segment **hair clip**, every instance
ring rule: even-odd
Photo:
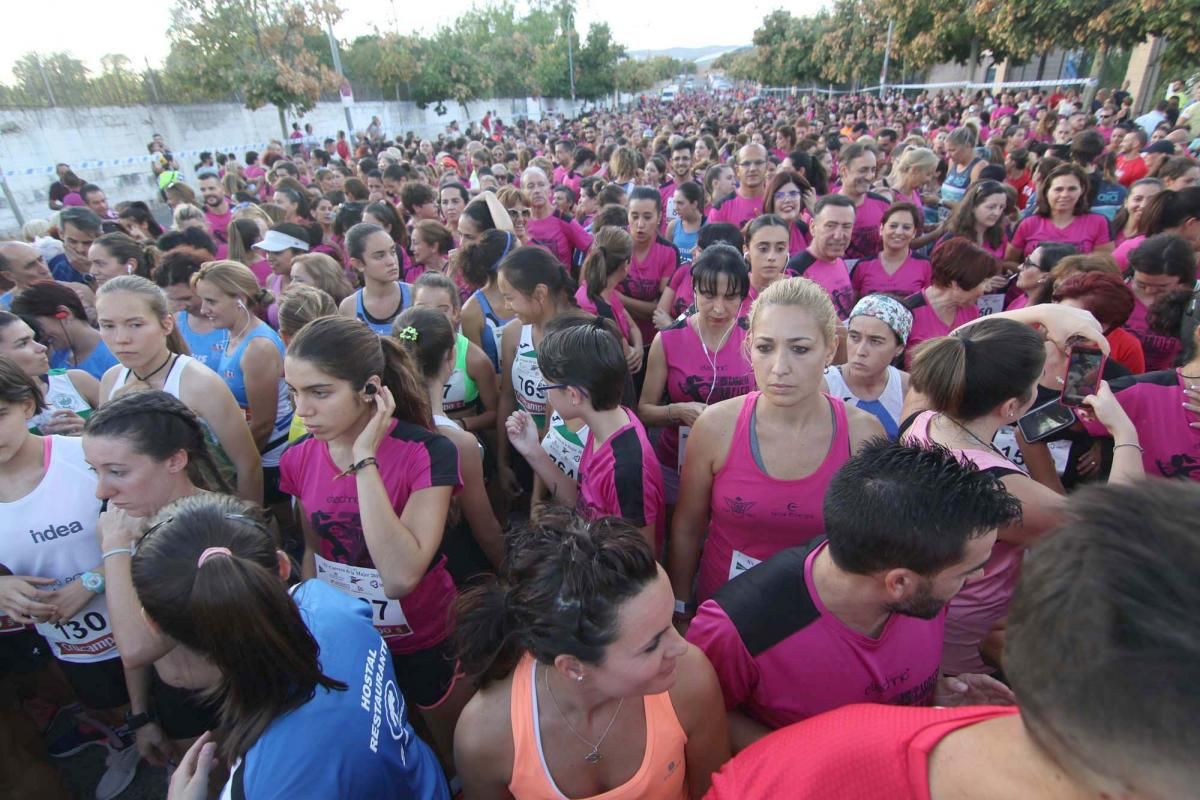
[[[406,341],[417,341],[419,333],[415,327],[411,326],[408,326],[395,334],[398,339]]]

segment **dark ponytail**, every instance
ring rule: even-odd
[[[465,246],[459,250],[458,262],[457,266],[463,276],[470,285],[477,287],[485,287],[493,280],[501,261],[519,245],[517,238],[511,232],[492,229],[484,232],[477,242]]]
[[[83,430],[83,436],[119,438],[129,443],[136,452],[162,463],[180,450],[186,451],[188,457],[187,472],[192,484],[200,489],[231,494],[232,489],[221,473],[211,453],[201,422],[194,412],[176,397],[161,391],[138,391],[125,394],[106,403],[89,417]]]
[[[152,245],[140,243],[124,233],[115,232],[104,234],[97,238],[93,244],[103,246],[113,258],[123,263],[131,261],[135,262],[131,273],[145,278],[150,279],[154,270],[157,251]]]
[[[544,248],[536,246],[521,246],[513,249],[500,263],[498,268],[510,285],[525,295],[532,295],[539,285],[544,285],[551,297],[556,299],[560,305],[569,306],[574,304],[574,294],[577,287],[563,266],[554,255]]]
[[[595,235],[593,244],[582,265],[581,272],[589,299],[595,302],[607,287],[608,279],[632,258],[633,243],[630,234],[621,228],[605,227]]]
[[[220,751],[228,763],[245,754],[275,719],[305,704],[318,688],[343,691],[348,686],[323,674],[319,662],[320,649],[280,577],[277,550],[265,526],[248,504],[227,495],[207,494],[186,497],[161,510],[150,533],[143,538],[132,562],[132,580],[145,612],[164,633],[212,662],[222,671],[219,683],[205,694],[218,705]],[[199,565],[201,554],[213,547],[227,548],[231,553],[211,555]]]
[[[930,409],[944,413],[955,419],[967,421],[982,417],[1007,400],[1015,397],[1026,398],[1045,365],[1044,339],[1029,326],[1005,318],[989,318],[960,329],[950,335],[926,341],[917,347],[911,370],[912,387],[927,398]]]
[[[1163,190],[1153,197],[1144,208],[1138,224],[1138,234],[1145,236],[1153,236],[1167,229],[1180,227],[1189,218],[1200,220],[1200,187],[1189,187],[1181,190]]]
[[[431,419],[426,389],[408,352],[390,337],[380,337],[362,321],[340,315],[315,319],[303,327],[292,340],[287,350],[287,356],[310,362],[322,372],[350,383],[356,391],[361,390],[371,377],[379,376],[383,384],[391,391],[396,404],[393,418],[429,429]]]
[[[590,664],[603,664],[607,648],[618,636],[619,608],[657,578],[658,568],[648,543],[630,523],[610,517],[588,522],[568,509],[548,505],[538,508],[537,521],[510,536],[508,557],[499,577],[466,592],[459,598],[455,638],[462,671],[485,686],[510,674],[526,651],[542,664],[552,664],[558,655],[568,655]]]

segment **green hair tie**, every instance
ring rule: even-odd
[[[419,334],[416,328],[412,326],[407,326],[396,334],[397,338],[404,341],[411,341],[413,342],[417,341]]]

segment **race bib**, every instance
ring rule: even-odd
[[[999,429],[993,440],[993,444],[1006,458],[1022,468],[1026,467],[1024,456],[1016,439],[1015,428],[1011,426],[1004,426]],[[1069,463],[1071,446],[1071,442],[1066,440],[1047,442],[1058,475],[1062,476],[1065,472]]]
[[[1005,293],[989,293],[981,296],[977,301],[977,306],[981,316],[986,316],[1003,311]]]
[[[399,600],[386,597],[380,573],[373,568],[353,566],[327,560],[318,555],[313,555],[318,579],[369,605],[371,609],[372,623],[386,640],[411,636],[413,632],[404,614]]]
[[[739,551],[734,550],[732,554],[728,579],[731,580],[750,569],[762,561]]]
[[[686,446],[690,433],[690,426],[679,426],[678,431],[678,447],[677,470],[681,475],[684,462]]]
[[[38,623],[35,628],[50,644],[54,656],[64,661],[79,663],[88,663],[106,660],[117,655],[116,648],[104,596],[98,594],[77,614],[70,619],[56,623]]]

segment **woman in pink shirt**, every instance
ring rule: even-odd
[[[1115,244],[1114,257],[1124,267],[1120,254],[1124,243],[1139,236],[1140,225],[1144,210],[1152,199],[1163,191],[1162,181],[1157,178],[1144,178],[1133,183],[1123,206],[1115,215],[1110,228]]]
[[[1003,185],[996,181],[986,180],[973,183],[948,220],[946,239],[956,236],[965,237],[998,259],[1003,259],[1006,253],[1008,238],[1005,229],[1005,214],[1008,203],[1008,194]]]
[[[913,323],[905,354],[906,369],[912,362],[912,356],[917,345],[929,339],[945,335],[980,316],[977,301],[986,288],[986,281],[997,273],[999,262],[990,254],[960,236],[949,240],[934,251],[931,263],[931,284],[922,292],[910,296],[903,302],[913,314]]]
[[[1089,178],[1082,168],[1075,164],[1063,164],[1050,171],[1039,187],[1035,212],[1020,223],[1007,249],[1005,261],[1019,263],[1041,243],[1051,241],[1073,244],[1082,253],[1113,251],[1107,221],[1103,215],[1089,212],[1088,192]]]
[[[657,189],[641,185],[631,192],[628,207],[628,223],[633,245],[632,258],[626,276],[618,286],[626,307],[640,330],[642,343],[650,341],[654,334],[653,313],[663,293],[680,264],[680,254],[673,245],[659,235],[662,212],[662,201]]]
[[[811,242],[811,232],[802,217],[803,211],[815,204],[816,198],[813,189],[803,177],[794,172],[777,172],[768,187],[763,206],[763,214],[774,214],[785,220],[789,226],[789,241],[788,254],[790,258],[806,248]]]
[[[919,347],[912,369],[911,392],[905,409],[920,412],[909,417],[911,424],[901,435],[902,440],[941,445],[999,477],[1009,492],[1022,502],[1022,521],[1001,529],[982,577],[966,585],[950,603],[946,622],[942,669],[947,674],[991,672],[996,666],[985,663],[979,649],[983,640],[1006,615],[1026,547],[1063,521],[1064,496],[1031,479],[1020,467],[1004,458],[991,443],[1002,426],[1014,424],[1035,402],[1037,384],[1046,362],[1045,338],[1030,325],[1041,325],[1061,348],[1072,335],[1084,335],[1107,352],[1108,347],[1093,317],[1079,310],[1050,304],[989,316]],[[1110,481],[1133,481],[1142,475],[1138,432],[1106,386],[1087,400],[1087,411],[1114,433],[1117,443]]]
[[[592,247],[581,268],[581,283],[574,295],[580,308],[603,318],[613,321],[621,335],[631,369],[636,372],[641,366],[643,343],[640,329],[636,326],[616,288],[625,278],[628,272],[634,244],[627,231],[607,225],[595,234]]]
[[[1162,330],[1152,324],[1152,310],[1158,301],[1175,289],[1192,287],[1196,279],[1196,253],[1185,239],[1175,234],[1157,234],[1139,245],[1129,256],[1129,284],[1135,296],[1135,307],[1124,327],[1141,340],[1145,356],[1146,369],[1153,371],[1172,368],[1182,346],[1176,330]]]
[[[744,259],[736,249],[727,245],[716,245],[706,249],[690,270],[690,280],[696,300],[696,313],[658,333],[649,351],[646,375],[637,412],[645,424],[662,429],[655,448],[663,474],[668,506],[674,506],[678,498],[679,480],[687,436],[697,417],[709,404],[745,394],[752,388],[753,374],[744,345],[746,332],[738,316],[749,289],[749,277]]]
[[[576,251],[586,252],[592,243],[592,237],[573,219],[563,217],[553,206],[550,183],[542,169],[530,166],[522,175],[521,189],[529,196],[532,215],[526,225],[531,243],[545,248],[555,255],[564,268],[571,266]]]
[[[305,538],[302,575],[322,581],[370,605],[374,622],[395,658],[401,688],[429,724],[437,748],[447,757],[455,722],[471,691],[466,682],[458,682],[449,650],[454,585],[440,550],[452,496],[462,487],[455,445],[431,430],[427,395],[408,354],[391,338],[378,336],[362,321],[337,315],[310,322],[291,340],[284,365],[285,379],[309,436],[290,447],[282,456],[280,489],[295,499]]]
[[[1142,211],[1136,235],[1126,239],[1114,250],[1113,257],[1122,269],[1128,268],[1130,253],[1144,242],[1147,237],[1162,233],[1177,234],[1185,240],[1200,254],[1200,187],[1191,187],[1180,191],[1164,190],[1153,196]]]
[[[913,256],[910,247],[915,236],[921,227],[918,208],[907,202],[899,202],[892,205],[884,215],[880,231],[883,248],[879,255],[874,258],[861,261],[856,265],[851,275],[851,282],[858,299],[878,292],[903,298],[919,292],[929,286],[931,278],[931,266],[927,260]]]
[[[756,299],[749,320],[750,358],[758,390],[708,407],[697,419],[688,441],[667,564],[680,611],[694,595],[701,603],[729,579],[785,548],[803,544],[823,532],[823,495],[835,471],[869,438],[883,435],[883,428],[875,417],[821,392],[823,371],[832,361],[836,345],[837,315],[825,289],[810,280],[792,278],[775,283]]]

